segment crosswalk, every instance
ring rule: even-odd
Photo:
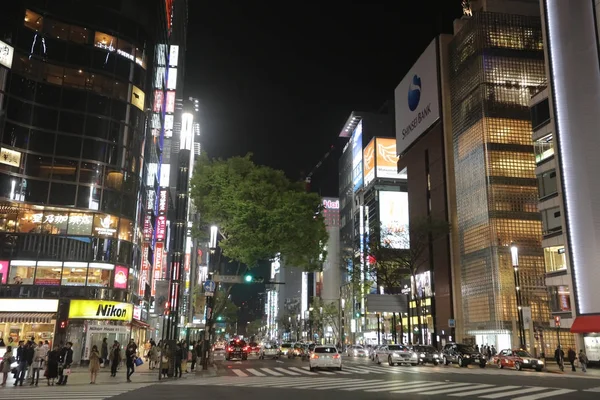
[[[540,386],[519,386],[425,380],[401,380],[346,378],[340,377],[278,376],[248,376],[245,380],[230,376],[222,376],[187,382],[174,382],[169,384],[180,385],[222,386],[274,388],[317,390],[334,390],[342,392],[385,393],[395,394],[433,395],[446,395],[450,397],[465,398],[527,400],[535,400],[555,397],[576,392],[578,390],[556,388]]]
[[[151,385],[152,383],[131,383],[127,384],[112,384],[57,386],[48,387],[47,385],[36,387],[14,387],[11,385],[0,390],[0,400],[62,400],[103,400]]]
[[[343,364],[343,371],[331,370],[317,370],[313,372],[309,371],[309,367],[305,365],[280,367],[275,366],[264,368],[248,368],[241,365],[237,365],[227,369],[232,376],[244,377],[255,376],[260,377],[271,376],[282,377],[280,376],[325,375],[367,375],[372,374],[376,375],[381,374],[408,375],[439,374],[458,374],[463,375],[467,374],[488,375],[514,375],[515,371],[500,370],[495,368],[487,369],[481,369],[430,367],[391,367],[383,365],[367,364],[363,365],[357,364]]]

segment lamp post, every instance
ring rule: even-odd
[[[206,301],[206,316],[204,342],[202,357],[202,369],[207,371],[208,365],[211,337],[214,303],[214,297],[216,294],[217,289],[215,284],[214,293],[209,296],[207,292]],[[217,251],[218,227],[214,225],[210,227],[210,234],[209,249],[210,253],[209,257],[208,270],[209,280],[212,280],[215,268],[215,256]]]
[[[518,248],[513,242],[510,249],[514,275],[515,289],[516,299],[518,318],[518,324],[520,344],[521,348],[525,349],[526,345],[525,340],[525,332],[523,315],[522,292],[520,286],[519,261],[518,252]]]

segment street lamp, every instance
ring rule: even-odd
[[[525,349],[526,345],[525,340],[525,330],[524,325],[522,297],[522,292],[520,286],[519,262],[518,251],[518,247],[513,243],[510,248],[511,252],[511,256],[514,274],[515,289],[517,309],[518,319],[518,324],[520,343],[520,348]]]
[[[209,353],[210,349],[212,321],[213,320],[214,298],[217,288],[215,283],[214,293],[206,296],[206,310],[207,308],[206,316],[205,331],[204,346],[201,359],[202,369],[207,371],[208,365]],[[210,235],[209,248],[210,252],[208,270],[209,276],[209,280],[212,280],[215,267],[214,258],[217,248],[218,228],[215,224],[210,227]]]
[[[217,246],[218,228],[216,225],[212,225],[210,229],[210,237],[209,248],[212,254],[215,252]]]

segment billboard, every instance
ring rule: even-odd
[[[377,178],[401,178],[400,174],[397,171],[398,156],[396,154],[396,139],[392,138],[376,138],[375,155],[375,174]]]
[[[396,123],[397,155],[402,155],[413,142],[440,118],[439,95],[439,83],[437,69],[437,41],[434,39],[405,76],[395,90],[395,113]]]
[[[381,231],[381,236],[380,238],[382,247],[397,249],[406,249],[410,248],[409,227],[409,219],[408,196],[408,192],[379,191],[379,204]]]
[[[363,152],[363,163],[364,185],[367,186],[375,177],[375,139],[373,139],[368,143]]]
[[[363,171],[362,164],[363,160],[362,135],[362,119],[358,124],[353,133],[351,138],[352,144],[352,162],[353,170],[352,174],[353,184],[353,189],[355,192],[360,189],[363,185]]]
[[[1,65],[11,70],[14,53],[14,48],[6,43],[2,41],[0,41],[0,65]]]

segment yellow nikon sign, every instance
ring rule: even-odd
[[[85,300],[70,300],[69,319],[83,319],[106,320],[122,321],[129,322],[132,320],[133,310],[133,305],[129,303],[124,303],[109,301]]]

